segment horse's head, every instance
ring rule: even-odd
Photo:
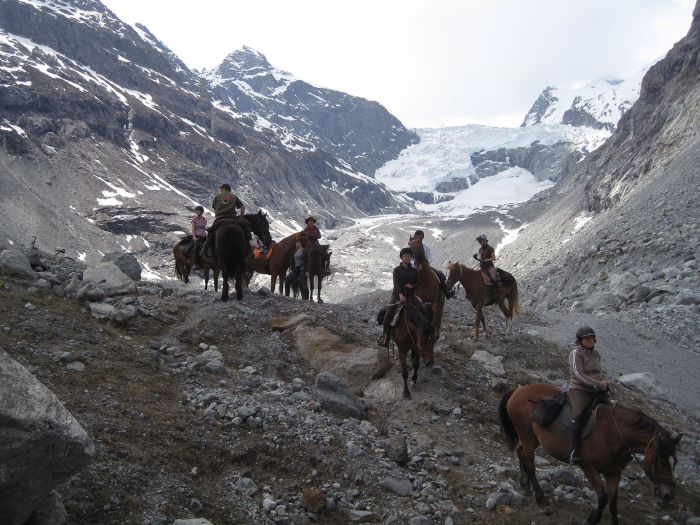
[[[461,274],[461,270],[460,266],[458,262],[453,263],[449,261],[447,267],[448,273],[445,285],[446,284],[449,290],[460,280]]]
[[[676,448],[682,439],[682,434],[676,434],[672,435],[658,424],[657,427],[647,445],[644,454],[644,469],[647,475],[654,485],[655,491],[655,495],[665,503],[670,502],[675,497],[675,488],[674,471],[676,463]]]
[[[251,226],[252,231],[258,238],[262,240],[264,246],[268,248],[272,240],[269,228],[269,223],[267,219],[267,214],[260,210],[254,214],[246,214],[246,218]]]

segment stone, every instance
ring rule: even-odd
[[[409,525],[431,525],[431,521],[429,517],[427,516],[421,515],[420,515],[412,517],[409,521]]]
[[[190,502],[190,510],[195,513],[201,512],[203,509],[201,502],[197,499],[192,498]]]
[[[115,263],[111,262],[100,262],[84,271],[83,278],[84,283],[91,282],[98,285],[104,292],[108,296],[136,293],[137,289],[135,283],[131,278],[121,271]]]
[[[25,368],[3,351],[0,352],[0,453],[0,516],[11,523],[24,523],[34,510],[43,505],[52,490],[88,464],[95,455],[95,446],[85,431],[56,397]]]
[[[688,289],[681,289],[675,299],[676,304],[685,305],[695,305],[700,304],[700,292],[696,292]]]
[[[276,317],[271,320],[271,329],[274,331],[283,331],[296,326],[306,321],[312,320],[309,315],[301,313],[293,316],[285,317]]]
[[[502,376],[506,373],[502,363],[503,357],[501,356],[495,356],[488,352],[481,350],[476,350],[472,356],[471,359],[475,361],[488,371],[497,376]]]
[[[411,495],[413,488],[411,481],[407,479],[402,479],[396,478],[392,476],[386,476],[380,481],[379,485],[384,488],[390,491],[399,496],[403,497]]]
[[[369,523],[374,521],[374,513],[370,511],[352,509],[348,511],[348,516],[351,522],[356,523]]]
[[[668,392],[657,383],[654,374],[643,372],[641,373],[636,373],[626,374],[618,378],[618,381],[625,386],[640,393],[652,396],[662,396]]]
[[[402,435],[396,434],[385,440],[380,443],[382,449],[384,449],[386,457],[400,465],[406,464],[409,459],[406,438]]]
[[[125,252],[113,252],[105,254],[100,261],[114,263],[121,271],[131,279],[138,282],[141,278],[141,265],[133,254]]]
[[[357,419],[364,419],[366,416],[366,407],[352,395],[346,385],[335,375],[328,372],[322,372],[317,376],[315,385],[317,394],[321,408],[330,413],[344,417],[353,417]]]
[[[117,321],[121,319],[121,315],[118,309],[114,306],[110,304],[104,303],[93,302],[89,304],[90,311],[93,316],[98,319],[102,319],[112,321]]]
[[[53,490],[46,499],[31,515],[25,525],[64,525],[67,521],[68,515],[59,495]]]
[[[561,485],[575,486],[579,486],[579,481],[575,474],[569,469],[564,467],[560,467],[555,470],[551,477],[552,481],[556,482]]]
[[[312,512],[318,513],[325,509],[326,503],[326,498],[318,488],[307,488],[302,491],[301,506]]]
[[[178,519],[173,522],[172,525],[214,525],[208,520],[204,518],[195,518],[193,519]]]
[[[292,390],[293,392],[297,392],[303,389],[305,385],[305,382],[299,378],[294,378],[292,382]]]
[[[81,301],[94,302],[102,301],[105,297],[105,293],[103,289],[96,284],[91,282],[87,283],[78,282],[80,283],[80,287],[76,293],[76,298]]]
[[[348,454],[351,458],[355,458],[364,455],[364,450],[353,442],[348,442],[347,445],[347,450]]]
[[[625,297],[623,297],[611,292],[596,292],[585,298],[582,302],[581,307],[584,312],[592,312],[596,310],[615,308],[625,301]]]
[[[22,251],[14,248],[11,248],[0,251],[0,273],[20,278],[34,280],[37,276],[30,265],[30,261]]]
[[[72,361],[66,365],[66,368],[73,371],[82,372],[85,370],[85,364],[79,361]]]
[[[235,484],[235,490],[247,496],[253,496],[257,491],[257,486],[252,479],[248,478],[240,478]]]

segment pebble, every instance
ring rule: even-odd
[[[79,372],[83,372],[85,369],[85,364],[79,361],[72,361],[66,365],[66,369],[67,368],[71,370]]]

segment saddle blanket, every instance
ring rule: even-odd
[[[571,413],[571,406],[568,400],[561,406],[561,409],[555,418],[547,424],[541,419],[542,413],[540,406],[546,409],[546,406],[542,403],[538,403],[538,406],[531,415],[531,420],[543,426],[552,432],[563,436],[568,437],[569,430],[572,418]],[[585,425],[581,434],[581,438],[584,439],[592,433],[595,427],[598,410],[604,403],[596,403],[594,407],[588,410]],[[545,401],[553,398],[548,398],[542,401]]]

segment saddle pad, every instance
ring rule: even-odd
[[[569,430],[571,419],[571,406],[568,401],[563,405],[559,414],[549,426],[545,427],[550,431],[563,436],[568,437]],[[592,433],[594,429],[598,410],[603,404],[599,403],[590,411],[581,435],[581,439],[584,439]]]
[[[482,271],[481,274],[483,280],[486,285],[490,285],[491,283],[491,279],[489,275],[485,272]]]

